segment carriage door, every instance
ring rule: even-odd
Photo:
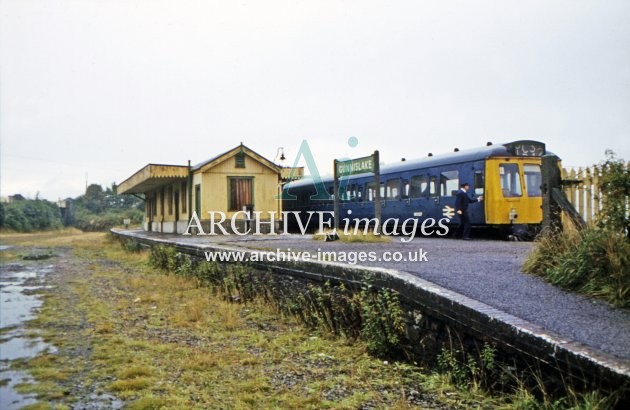
[[[412,214],[408,216],[423,220],[429,217],[430,210],[433,208],[433,202],[434,198],[432,196],[435,192],[435,178],[433,178],[433,182],[431,184],[431,177],[426,174],[415,174],[410,177],[404,188],[404,193],[411,208],[407,210]]]
[[[438,214],[432,217],[439,219],[446,217],[452,221],[455,215],[455,197],[460,189],[459,184],[459,170],[455,169],[446,169],[440,170],[439,191],[439,205],[435,208]]]
[[[484,170],[473,170],[473,179],[469,193],[473,198],[477,198],[482,195],[484,195],[485,189],[485,185]],[[486,201],[481,203],[473,203],[469,208],[469,212],[472,223],[477,224],[485,224],[485,214],[484,210]]]

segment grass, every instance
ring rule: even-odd
[[[590,226],[579,232],[574,229],[565,229],[561,232],[544,234],[539,237],[533,250],[523,265],[523,271],[540,276],[554,285],[606,300],[616,306],[625,308],[630,307],[630,241],[624,233]]]
[[[116,243],[109,242],[106,234],[65,232],[3,236],[1,241],[23,247],[49,247],[59,254],[64,267],[50,275],[49,282],[56,286],[45,290],[43,308],[29,326],[59,350],[54,354],[45,352],[35,358],[14,362],[13,366],[31,373],[37,382],[19,386],[20,391],[36,394],[40,402],[30,408],[68,408],[85,396],[111,394],[122,400],[129,409],[248,408],[320,408],[353,409],[365,406],[402,409],[416,407],[523,407],[534,399],[524,392],[502,397],[490,396],[478,389],[458,389],[449,380],[449,376],[426,371],[411,364],[383,362],[368,355],[366,343],[305,329],[292,318],[283,317],[261,301],[244,304],[229,303],[193,279],[166,274],[149,267],[146,252],[127,252]]]

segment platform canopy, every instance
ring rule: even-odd
[[[180,181],[184,181],[188,178],[189,172],[189,166],[152,164],[148,164],[130,177],[118,185],[117,190],[118,194],[135,194],[146,193],[155,190],[161,186],[174,182]]]

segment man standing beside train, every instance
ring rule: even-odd
[[[459,215],[459,224],[454,234],[455,238],[461,238],[464,240],[471,240],[470,234],[471,230],[471,225],[469,216],[467,210],[470,203],[480,202],[483,201],[483,195],[481,195],[476,199],[471,199],[468,195],[469,183],[463,183],[459,192],[457,193],[455,203],[455,210],[457,215]]]

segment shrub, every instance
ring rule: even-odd
[[[617,159],[612,151],[606,151],[607,160],[599,165],[603,173],[598,184],[603,196],[602,200],[603,206],[594,224],[588,226],[579,232],[568,230],[561,232],[547,232],[539,237],[535,247],[523,266],[523,271],[541,276],[553,284],[563,288],[603,298],[617,306],[630,307],[630,241],[628,237],[628,212],[626,204],[630,193],[630,174],[624,161]]]
[[[622,159],[618,159],[613,151],[607,149],[606,154],[607,159],[599,165],[602,171],[599,183],[599,187],[602,193],[603,205],[602,211],[598,214],[598,226],[607,229],[615,231],[620,231],[625,230],[627,235],[630,224],[627,202],[630,195],[630,172],[628,167]]]
[[[45,200],[36,199],[34,200],[25,199],[23,200],[17,200],[11,203],[3,205],[3,213],[2,228],[6,228],[20,232],[28,232],[36,230],[58,229],[62,227],[60,211],[56,204]]]
[[[99,214],[91,212],[85,208],[80,208],[76,210],[74,217],[75,221],[74,226],[84,231],[106,231],[115,226],[121,225],[124,219],[130,219],[132,224],[138,224],[142,222],[144,218],[144,213],[136,209],[111,209]]]
[[[524,271],[542,276],[555,285],[571,290],[603,298],[617,306],[624,307],[630,307],[630,244],[624,232],[616,232],[595,227],[589,227],[578,233],[565,232],[542,237],[523,267]]]

